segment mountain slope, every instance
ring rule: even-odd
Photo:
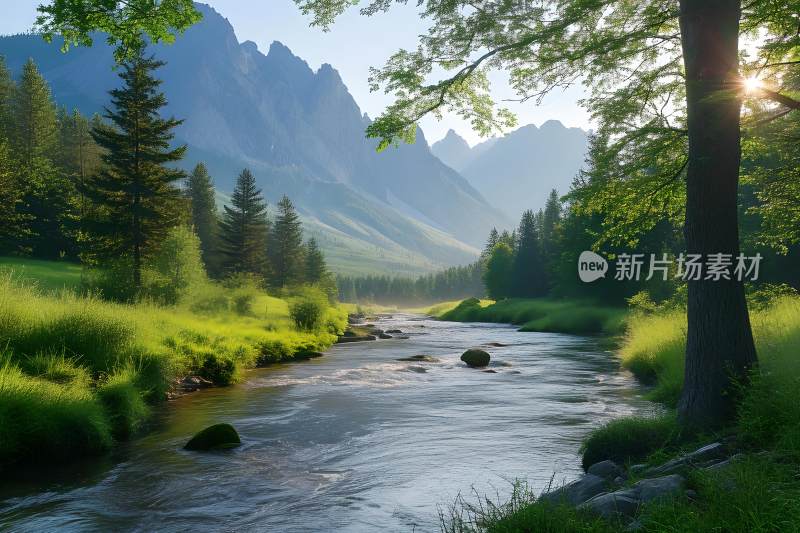
[[[458,170],[492,205],[501,206],[508,215],[517,219],[525,209],[537,209],[543,206],[549,192],[555,188],[562,194],[568,191],[573,179],[583,164],[588,145],[588,133],[578,128],[567,128],[558,121],[550,120],[538,128],[534,125],[524,126],[500,138],[493,138],[464,152],[465,141],[452,131],[442,140],[432,145],[432,151],[451,167]]]
[[[495,209],[464,178],[433,155],[420,131],[417,143],[376,154],[373,142],[363,136],[370,119],[363,115],[336,71],[328,64],[315,71],[283,45],[274,42],[267,54],[262,54],[252,42],[239,43],[229,22],[208,6],[198,5],[205,19],[187,31],[173,46],[152,46],[153,53],[168,64],[158,71],[169,103],[164,113],[186,120],[177,131],[177,139],[190,145],[185,168],[200,160],[206,162],[220,190],[231,191],[236,174],[246,165],[253,171],[268,200],[274,204],[284,192],[292,197],[305,219],[313,222],[327,254],[349,259],[341,270],[351,270],[359,260],[376,268],[415,272],[471,260],[491,225],[506,225],[505,217]],[[0,50],[13,72],[18,73],[27,57],[33,58],[52,87],[56,102],[78,108],[87,114],[100,111],[108,102],[107,91],[119,84],[110,50],[99,37],[92,48],[80,48],[61,55],[56,44],[48,45],[35,35],[0,37]]]

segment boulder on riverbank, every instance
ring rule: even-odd
[[[441,361],[439,359],[428,355],[420,354],[422,355],[416,355],[408,357],[402,358],[397,359],[397,361],[406,362],[416,362],[437,363]]]
[[[488,365],[491,359],[490,354],[483,350],[475,348],[474,349],[470,349],[463,353],[460,359],[470,367],[477,368],[484,367]]]
[[[337,341],[337,343],[347,343],[369,341],[373,341],[377,340],[377,337],[373,335],[367,335],[359,336],[354,335],[350,336],[340,336]]]
[[[237,432],[230,424],[223,423],[211,426],[201,431],[188,441],[184,449],[191,451],[207,451],[229,449],[241,445],[241,441]]]

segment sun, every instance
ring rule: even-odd
[[[746,93],[752,93],[762,88],[763,86],[763,82],[755,76],[744,78],[743,82],[744,88]]]

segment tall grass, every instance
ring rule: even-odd
[[[329,307],[321,311],[319,327],[299,332],[292,321],[287,302],[241,286],[227,290],[209,283],[209,296],[199,312],[197,302],[208,296],[200,291],[180,306],[163,307],[152,303],[118,304],[68,291],[43,293],[13,274],[0,274],[0,349],[4,350],[0,380],[0,464],[37,455],[59,459],[106,450],[113,439],[127,439],[139,429],[150,411],[147,404],[163,400],[170,383],[177,377],[197,373],[222,386],[241,381],[247,367],[292,359],[298,352],[323,350],[333,343],[346,325],[346,314],[342,309]],[[218,304],[225,299],[225,306],[208,305],[209,300]]]

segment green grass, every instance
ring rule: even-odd
[[[109,448],[113,440],[126,440],[140,428],[150,412],[148,404],[162,401],[171,382],[177,377],[199,374],[222,386],[243,380],[246,370],[256,365],[290,360],[300,352],[325,350],[346,326],[346,312],[340,308],[326,308],[319,328],[299,332],[290,318],[288,302],[256,290],[249,296],[247,309],[221,304],[220,287],[208,286],[206,294],[196,294],[182,306],[163,307],[148,303],[120,304],[80,295],[75,291],[41,291],[28,277],[31,271],[15,272],[0,274],[0,347],[3,351],[0,388],[0,466],[38,456],[59,460],[100,452]],[[210,294],[216,305],[196,305]]]
[[[618,464],[626,464],[641,461],[657,451],[665,449],[679,441],[679,431],[677,421],[673,415],[647,417],[629,417],[613,420],[590,434],[584,442],[581,449],[582,455],[582,467],[586,469],[593,464],[605,460],[612,460]]]
[[[483,301],[474,298],[463,301],[454,307],[446,304],[431,308],[431,313],[443,320],[466,322],[478,322],[509,323],[521,326],[521,331],[533,331],[578,334],[594,334],[617,335],[624,331],[627,310],[623,308],[597,305],[591,302],[571,300],[537,299],[511,299],[499,301],[488,305]]]
[[[45,261],[26,258],[0,257],[0,275],[13,271],[16,276],[35,282],[40,290],[53,291],[64,289],[76,289],[81,285],[83,269],[79,264],[61,261]]]

